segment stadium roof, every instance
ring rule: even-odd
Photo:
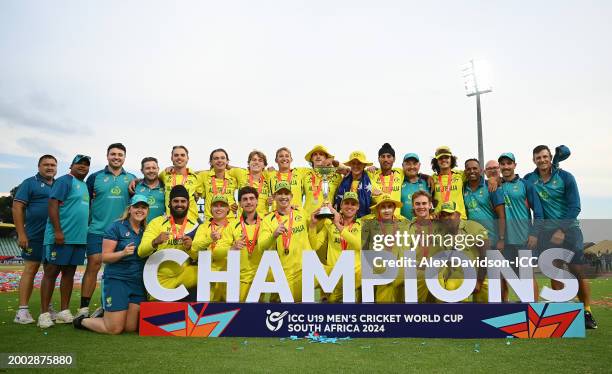
[[[585,249],[585,253],[590,253],[597,254],[601,250],[602,254],[609,250],[612,251],[612,240],[604,240],[596,244]]]

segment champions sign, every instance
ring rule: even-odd
[[[327,271],[314,251],[303,251],[302,263],[301,303],[295,303],[277,251],[264,251],[245,303],[238,303],[240,286],[240,251],[228,251],[226,271],[212,271],[211,266],[211,251],[199,251],[198,262],[197,303],[173,302],[186,298],[190,292],[182,285],[170,290],[161,286],[157,276],[158,267],[167,260],[181,265],[190,259],[183,250],[168,249],[154,253],[147,261],[144,272],[145,285],[151,297],[165,302],[149,302],[141,304],[140,335],[162,336],[166,335],[212,337],[224,336],[247,337],[283,337],[318,333],[330,336],[373,337],[500,338],[585,337],[583,306],[577,303],[564,303],[576,297],[578,282],[570,273],[552,265],[558,261],[569,261],[574,254],[564,249],[552,248],[533,258],[531,251],[519,251],[518,263],[534,266],[518,266],[518,275],[512,267],[498,266],[505,258],[497,251],[486,251],[486,258],[474,260],[461,251],[443,251],[430,258],[425,269],[417,262],[414,251],[403,251],[399,267],[387,266],[382,272],[376,265],[382,261],[398,261],[396,257],[386,251],[361,251],[361,278],[355,283],[355,251],[344,251],[333,268]],[[394,282],[403,273],[405,304],[374,304],[376,287]],[[472,294],[479,278],[474,265],[480,265],[478,261],[485,261],[489,304],[458,303]],[[565,286],[560,291],[543,286],[539,296],[552,303],[534,303],[533,275],[536,263],[545,276],[560,282]],[[462,268],[463,279],[460,287],[449,291],[440,285],[441,270],[449,266]],[[320,288],[323,293],[332,293],[338,286],[343,290],[343,304],[315,304],[315,289]],[[423,281],[429,291],[441,304],[417,304],[417,286]],[[523,303],[501,303],[501,281],[503,277]],[[213,283],[226,283],[226,303],[209,303]],[[278,293],[281,304],[257,303],[265,293]],[[356,303],[356,293],[362,303]]]

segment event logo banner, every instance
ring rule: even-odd
[[[450,304],[305,304],[227,303],[145,302],[141,304],[140,327],[141,336],[221,337],[276,337],[303,336],[313,333],[334,337],[392,338],[405,337],[434,338],[505,338],[511,336],[517,338],[585,338],[585,327],[583,303],[535,303],[479,304],[464,303]]]

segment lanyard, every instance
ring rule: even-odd
[[[284,250],[285,255],[289,255],[289,247],[291,242],[293,223],[293,209],[291,209],[289,216],[287,232],[282,234],[282,239]],[[280,226],[282,223],[282,219],[278,211],[275,211],[275,215],[277,220]]]
[[[261,218],[258,216],[256,220],[256,226],[253,237],[252,239],[249,239],[247,230],[244,218],[244,216],[240,216],[240,221],[244,238],[245,238],[247,250],[250,256],[254,250],[256,243],[257,243],[260,226],[261,222]]]
[[[438,178],[438,183],[440,187],[440,191],[443,197],[443,203],[449,201],[451,191],[452,183],[452,172],[447,175],[448,180],[447,181],[446,191],[443,191],[442,186],[442,176],[444,175],[439,175]]]
[[[213,176],[212,179],[212,190],[214,195],[216,195],[218,194],[218,190],[216,182],[216,176]],[[222,189],[221,194],[225,194],[226,193],[226,189],[228,184],[228,181],[225,177],[224,179],[223,185]]]
[[[185,185],[186,181],[187,183],[188,173],[186,168],[185,170],[182,174],[183,177],[181,185]],[[176,172],[174,169],[172,172],[172,185],[173,187],[176,186]]]
[[[288,173],[287,181],[291,186],[292,176],[292,171],[291,169]],[[280,171],[278,171],[277,174],[277,182],[283,181],[282,180],[282,176]]]
[[[260,175],[259,182],[258,190],[258,194],[261,194],[262,192],[263,185],[264,181],[263,175]],[[252,174],[249,173],[248,178],[249,176],[249,186],[254,187],[254,180]]]
[[[170,216],[170,221],[172,234],[174,239],[182,239],[185,231],[188,220],[186,217],[183,220],[183,222],[178,233],[177,233],[176,229],[176,225],[173,216]]]
[[[382,191],[385,193],[391,194],[393,189],[393,172],[389,177],[389,182],[387,187],[385,187],[384,177],[382,173],[381,173],[379,177],[382,188]]]

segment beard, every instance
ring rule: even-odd
[[[172,216],[178,218],[183,218],[187,216],[188,210],[186,209],[179,211],[178,211],[172,207],[170,207],[170,212]]]

